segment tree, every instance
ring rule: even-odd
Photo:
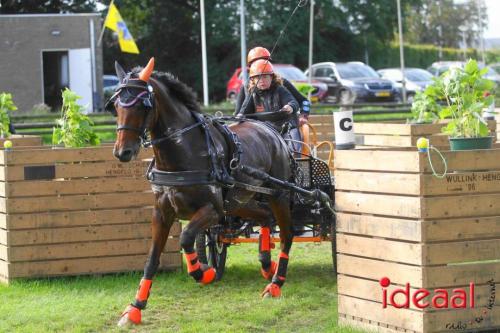
[[[22,14],[45,13],[71,13],[94,12],[96,11],[96,0],[53,0],[49,1],[31,0],[0,0],[0,14]]]
[[[460,28],[464,31],[468,47],[475,45],[480,37],[480,27],[487,27],[488,16],[485,4],[483,0],[477,1],[474,0],[465,2],[459,5],[455,4],[453,0],[425,0],[421,3],[416,5],[412,4],[408,9],[409,14],[406,21],[406,40],[411,43],[426,44],[442,45],[444,47],[461,47],[463,37]],[[440,29],[442,30],[440,38]]]

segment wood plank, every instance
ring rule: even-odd
[[[370,135],[374,134],[379,135],[390,135],[394,136],[398,135],[403,136],[410,136],[412,133],[412,128],[415,125],[408,124],[386,123],[375,122],[375,123],[370,122],[370,123],[357,122],[355,125],[355,134],[366,134]],[[426,126],[425,124],[420,126]]]
[[[456,329],[455,331],[480,332],[498,332],[500,329],[500,306],[494,306],[491,310],[484,308],[465,309],[433,312],[424,317],[424,327],[427,332],[447,332],[454,331],[450,328],[453,323],[456,327],[461,326],[461,330]],[[482,318],[479,323],[474,320],[477,318]]]
[[[408,309],[397,309],[392,307],[382,308],[380,303],[373,302],[343,295],[338,295],[338,313],[348,315],[359,317],[362,317],[369,320],[396,326],[396,327],[418,331],[423,331],[423,327],[424,313],[421,311],[415,311]]]
[[[388,240],[379,238],[365,237],[343,234],[338,233],[336,238],[337,242],[337,252],[339,253],[371,258],[416,265],[421,265],[423,260],[422,248],[422,244]]]
[[[13,149],[20,147],[41,146],[42,144],[42,136],[28,135],[13,134],[8,138],[0,138],[0,148],[1,146],[3,149],[3,145],[6,140],[10,140],[13,144]]]
[[[139,177],[144,176],[150,161],[146,160],[139,160],[126,163],[122,163],[118,161],[95,162],[83,163],[57,164],[52,163],[38,166],[55,166],[55,179],[72,178],[97,177]],[[5,181],[16,181],[25,180],[25,165],[20,165],[18,166],[10,166],[2,173],[0,169],[0,180]]]
[[[373,280],[379,280],[383,277],[389,277],[393,283],[400,284],[409,283],[416,288],[422,287],[423,283],[423,268],[419,266],[415,266],[404,264],[359,257],[338,253],[337,256],[339,274],[350,275]]]
[[[341,212],[368,213],[368,214],[392,216],[399,218],[420,218],[421,215],[427,213],[422,211],[421,199],[419,197],[415,197],[396,195],[387,195],[373,194],[354,192],[349,192],[335,191],[335,203],[336,211]]]
[[[8,283],[9,279],[9,266],[7,262],[3,260],[0,260],[0,283]]]
[[[447,174],[444,178],[438,178],[432,175],[423,175],[421,180],[422,188],[422,195],[432,195],[478,193],[489,193],[500,192],[500,171],[486,171],[484,172],[459,172]]]
[[[412,151],[402,151],[367,149],[362,150],[337,150],[335,154],[335,163],[336,169],[364,170],[371,171],[388,171],[411,172],[420,172],[418,152]]]
[[[427,244],[423,246],[424,260],[424,264],[427,265],[446,264],[478,261],[493,260],[500,259],[500,238],[497,239],[453,242]]]
[[[44,261],[32,262],[21,262],[8,264],[10,273],[10,278],[25,277],[36,277],[89,274],[96,274],[120,272],[137,271],[143,270],[147,257],[146,255],[128,255],[126,256],[86,258]],[[182,259],[180,253],[165,253],[160,258],[160,269],[177,269],[181,267]]]
[[[338,276],[337,286],[338,294],[364,299],[380,303],[382,302],[383,298],[382,288],[379,281],[376,281],[342,275]],[[487,284],[485,285],[476,285],[474,289],[474,302],[476,307],[480,307],[488,305],[491,293],[491,286]],[[427,312],[434,311],[447,311],[447,309],[438,309],[431,307],[431,306],[422,310],[415,306],[410,299],[410,309]],[[391,295],[394,290],[397,289],[405,288],[405,285],[397,285],[392,283],[386,288],[387,292],[387,295]],[[403,304],[405,301],[404,295],[398,294],[395,298],[396,303]],[[431,294],[423,299],[422,302],[430,302],[434,294],[433,290],[430,290]],[[466,291],[467,297],[467,301],[471,299],[468,285],[461,287]],[[410,285],[410,298],[418,289]],[[453,288],[443,288],[446,289],[449,295],[453,295]]]
[[[7,261],[9,261],[10,257],[10,249],[5,245],[0,244],[0,260]]]
[[[465,217],[488,216],[495,216],[500,215],[500,193],[496,193],[492,194],[484,194],[461,196],[431,197],[426,197],[422,198],[422,218],[426,219],[449,218],[457,217],[458,218]]]
[[[421,195],[420,184],[420,175],[413,173],[391,173],[369,172],[337,170],[335,172],[335,186],[336,190],[372,192],[397,194],[416,195]]]
[[[409,136],[402,136],[380,135],[360,135],[356,134],[356,142],[360,142],[361,145],[372,146],[377,146],[400,147],[412,147],[412,138]]]
[[[495,216],[493,217],[477,217],[461,219],[449,219],[435,220],[422,222],[422,238],[429,242],[438,241],[457,240],[489,238],[500,238],[500,216]]]
[[[383,217],[378,217],[370,215],[361,215],[345,213],[337,213],[336,217],[337,219],[337,232],[389,238],[394,239],[398,239],[417,242],[422,241],[421,222],[417,220],[412,220]]]
[[[89,226],[99,224],[121,224],[147,222],[151,221],[153,211],[152,207],[126,207],[128,208],[116,209],[93,210],[57,212],[49,212],[29,214],[14,214],[12,215],[0,214],[0,227],[8,230],[33,229],[66,227]]]
[[[8,245],[8,231],[0,228],[0,244]]]
[[[492,280],[496,282],[500,280],[500,262],[494,262],[477,263],[458,265],[436,266],[427,266],[423,267],[424,287],[433,289],[445,286],[461,286],[466,285],[473,281],[476,284],[485,284]]]
[[[97,241],[126,239],[145,238],[151,237],[151,225],[149,221],[144,221],[139,223],[127,224],[101,225],[74,227],[34,229],[8,231],[9,246],[35,245],[46,244],[67,243],[89,241]]]
[[[346,327],[348,330],[357,329],[368,332],[387,333],[399,333],[403,332],[408,333],[421,333],[411,330],[404,330],[393,327],[385,324],[370,320],[351,316],[342,314],[339,314],[338,321],[338,325],[341,327]]]
[[[66,243],[60,244],[38,245],[7,247],[0,245],[0,256],[2,253],[2,248],[9,250],[8,259],[3,259],[12,263],[17,262],[26,262],[61,259],[68,260],[76,258],[99,257],[130,255],[138,255],[140,254],[147,255],[152,243],[151,238],[144,238],[140,239],[126,239],[103,241],[93,241]],[[169,238],[163,252],[180,252],[179,238]]]
[[[29,197],[53,195],[91,194],[97,193],[120,192],[131,192],[146,191],[150,190],[151,186],[144,176],[133,176],[131,177],[112,177],[96,178],[76,179],[54,180],[23,181],[13,182],[0,182],[0,196],[12,198],[19,197]]]
[[[96,147],[72,148],[54,148],[45,146],[41,149],[13,150],[6,155],[4,164],[9,166],[18,165],[45,164],[52,163],[67,163],[78,162],[101,161],[115,161],[116,159],[112,153],[113,145],[103,145]],[[149,158],[153,156],[152,150],[142,149],[137,157],[138,160]]]
[[[38,198],[20,198],[0,200],[0,212],[9,214],[60,211],[95,209],[102,209],[123,208],[147,206],[154,204],[154,194],[151,192],[127,192],[123,193],[111,193],[88,195],[78,195],[55,197],[44,197],[44,199]]]
[[[491,171],[500,170],[500,149],[496,148],[496,149],[475,150],[467,151],[457,151],[453,152],[449,151],[441,151],[447,163],[449,173],[460,171],[466,172],[479,171]],[[444,169],[443,161],[439,155],[433,153],[431,156],[431,160],[434,167],[438,172]],[[428,160],[427,153],[420,153],[423,162],[421,170],[426,173],[433,173]]]

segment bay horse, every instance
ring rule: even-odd
[[[227,186],[219,181],[213,181],[216,165],[223,169],[235,162],[230,143],[219,128],[207,117],[202,114],[193,91],[169,73],[153,72],[155,58],[151,58],[146,67],[134,69],[128,73],[116,62],[115,67],[120,83],[109,103],[117,119],[117,137],[113,150],[114,156],[122,162],[128,162],[136,157],[148,132],[154,155],[154,170],[164,182],[156,183],[152,180],[152,188],[155,196],[152,220],[152,243],[135,299],[125,310],[120,318],[119,325],[141,323],[141,310],[145,309],[149,296],[153,278],[159,265],[160,256],[168,237],[170,228],[176,219],[189,220],[182,230],[180,242],[186,260],[188,273],[199,283],[208,284],[214,281],[216,274],[215,269],[199,262],[194,246],[196,235],[212,225],[217,224],[225,215],[252,219],[262,225],[259,242],[259,257],[263,277],[271,281],[261,293],[261,297],[280,297],[282,287],[285,281],[293,235],[291,219],[290,192],[278,191],[268,196],[265,208],[254,199],[256,193],[246,188]],[[227,127],[238,140],[238,164],[248,166],[282,180],[291,180],[293,175],[292,157],[286,144],[278,133],[263,123],[254,121],[240,121]],[[273,217],[279,226],[280,251],[277,262],[271,260],[269,224]],[[258,187],[270,186],[263,181],[245,174],[238,169],[232,167],[231,177],[239,182]]]

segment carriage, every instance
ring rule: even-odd
[[[298,157],[294,157],[296,169],[295,187],[290,184],[284,188],[295,193],[291,196],[292,218],[294,237],[293,242],[320,242],[327,241],[331,242],[333,266],[334,274],[337,267],[335,257],[336,250],[335,233],[335,215],[321,204],[318,200],[297,191],[304,190],[309,192],[319,190],[328,195],[329,199],[334,203],[334,184],[329,165],[324,161],[315,157],[310,154],[300,153]],[[231,245],[246,243],[259,243],[259,224],[252,220],[228,216],[224,216],[217,225],[212,226],[197,235],[196,242],[196,249],[200,261],[216,269],[216,280],[221,279],[224,273],[228,249]],[[249,118],[265,121],[274,115],[261,113]],[[278,234],[277,224],[273,221],[271,225],[272,234]],[[279,242],[279,237],[271,237],[272,243]],[[312,149],[302,150],[311,153]]]

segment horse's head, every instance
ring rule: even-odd
[[[140,149],[141,141],[145,136],[150,124],[152,118],[154,97],[153,96],[153,89],[149,81],[152,72],[154,67],[154,58],[151,58],[146,67],[139,72],[132,72],[126,73],[120,64],[115,62],[116,73],[120,81],[119,85],[116,89],[114,94],[106,104],[106,108],[116,115],[117,119],[117,137],[113,151],[114,156],[122,162],[127,162],[136,157]]]

